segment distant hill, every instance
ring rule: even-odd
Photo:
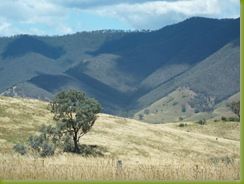
[[[152,90],[144,96],[140,97],[138,100],[139,106],[143,106],[145,104],[150,104],[151,100],[155,102],[137,113],[136,114],[135,118],[142,118],[143,115],[145,121],[161,123],[171,121],[179,121],[179,119],[193,117],[196,119],[206,118],[210,118],[213,116],[212,112],[217,108],[219,103],[226,101],[230,96],[235,95],[235,100],[240,100],[240,95],[238,95],[240,90],[240,62],[239,58],[240,52],[238,41],[233,42],[228,44],[215,53],[191,68],[187,71],[160,85],[156,88]],[[225,117],[225,113],[230,114],[228,111],[222,111],[221,115]],[[179,85],[184,89],[178,89]],[[158,71],[154,73],[158,76]],[[155,114],[155,110],[159,111]],[[152,111],[152,113],[148,113],[148,111]],[[155,78],[152,75],[152,80]]]
[[[142,109],[147,107],[181,87],[188,87],[196,93],[214,99],[216,104],[239,92],[239,62],[240,48],[239,44],[240,32],[240,19],[214,19],[194,17],[181,22],[155,31],[137,31],[133,32],[113,31],[103,31],[83,32],[70,35],[58,36],[41,36],[23,35],[0,38],[0,95],[31,97],[48,100],[52,98],[54,94],[61,90],[69,88],[81,89],[101,102],[104,108],[103,112],[126,116],[131,116]]]
[[[228,105],[232,102],[240,100],[240,94],[239,92],[225,100],[221,101],[220,103],[216,103],[214,98],[209,96],[204,95],[200,93],[195,92],[189,88],[185,87],[181,87],[183,88],[178,88],[164,97],[158,100],[149,106],[141,110],[134,114],[134,118],[144,122],[157,123],[181,122],[188,121],[197,121],[205,119],[219,120],[223,117],[232,117],[237,118],[237,115],[232,112]]]

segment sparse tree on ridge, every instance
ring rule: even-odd
[[[73,151],[77,153],[80,152],[79,146],[79,142],[80,138],[88,132],[94,124],[97,118],[96,114],[101,111],[101,107],[99,103],[94,99],[88,97],[82,92],[73,90],[64,91],[59,93],[50,104],[51,106],[51,110],[54,114],[54,120],[58,121],[57,126],[57,132],[61,138],[62,137],[65,136],[67,141],[67,138],[71,138],[73,141],[74,147]]]

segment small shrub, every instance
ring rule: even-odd
[[[53,144],[46,142],[44,142],[41,147],[42,149],[40,153],[40,156],[43,157],[52,156],[54,154],[55,150],[55,146]]]
[[[34,136],[30,136],[28,140],[29,146],[38,154],[42,157],[50,156],[54,154],[55,150],[55,148],[54,144],[50,143],[45,134],[40,134],[42,135]]]
[[[14,151],[22,155],[25,155],[27,153],[26,146],[22,144],[18,144],[20,143],[17,144],[13,147]]]
[[[185,123],[181,123],[180,122],[179,127],[186,127],[188,125]]]
[[[139,120],[143,120],[144,119],[144,115],[143,114],[139,114],[138,116]]]
[[[35,150],[39,151],[41,146],[44,141],[43,136],[30,136],[28,140],[28,142],[31,148]]]
[[[212,157],[211,156],[210,161],[215,164],[224,163],[226,165],[233,164],[234,163],[234,159],[228,156],[224,156],[222,157]]]
[[[206,123],[206,119],[202,119],[196,122],[196,123],[200,125],[205,125]]]
[[[178,104],[178,102],[173,102],[172,106],[173,105],[174,106]]]
[[[222,121],[227,121],[227,118],[223,116],[221,118]]]

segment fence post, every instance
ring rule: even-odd
[[[42,168],[41,166],[42,172],[42,177],[44,180],[45,176],[45,167],[44,169],[45,165],[45,160],[43,158],[41,161]]]
[[[122,171],[123,165],[122,164],[122,160],[117,160],[116,167],[116,178],[121,178]]]

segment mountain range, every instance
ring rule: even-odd
[[[20,35],[0,38],[0,95],[28,97],[49,100],[60,90],[71,88],[82,90],[102,103],[103,112],[124,116],[134,116],[139,118],[138,113],[143,111],[143,115],[152,113],[149,107],[159,104],[153,113],[161,112],[164,107],[158,102],[162,101],[171,107],[178,105],[181,110],[181,117],[186,112],[189,117],[201,112],[211,112],[221,103],[240,91],[240,19],[213,19],[198,17],[193,17],[182,22],[164,27],[158,30],[150,31],[122,31],[106,30],[86,32],[60,36],[48,36]],[[179,97],[179,93],[184,96]],[[168,117],[167,121],[172,120]]]

